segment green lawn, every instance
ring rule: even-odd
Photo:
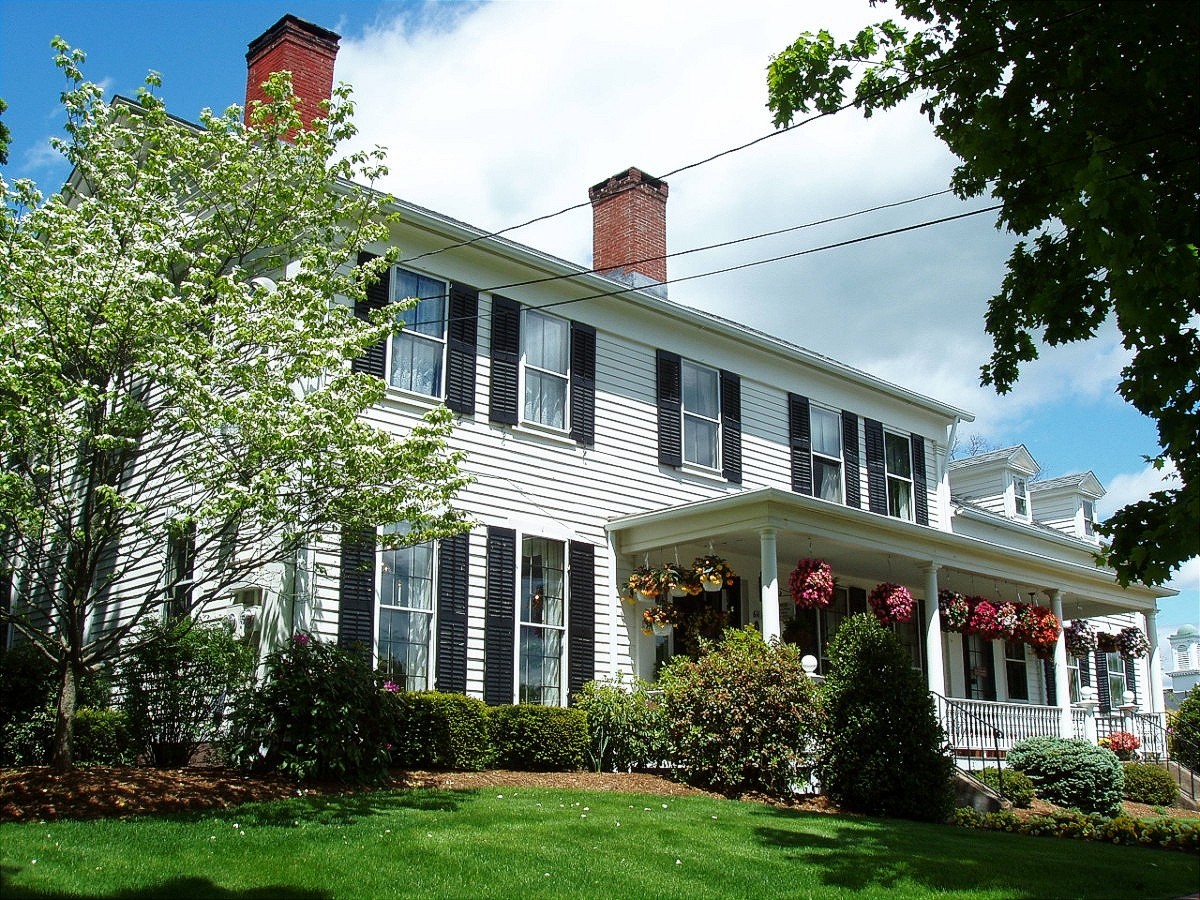
[[[930,897],[1177,897],[1200,889],[1200,860],[1182,853],[874,819],[827,816],[702,797],[671,798],[545,789],[513,789],[493,792],[407,791],[304,798],[173,818],[0,825],[0,895],[4,898],[250,898],[519,897]]]

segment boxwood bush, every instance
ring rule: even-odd
[[[1151,805],[1174,806],[1178,799],[1178,788],[1171,774],[1161,766],[1151,763],[1127,762],[1123,764],[1124,782],[1124,798],[1129,801]]]
[[[702,642],[698,660],[676,657],[660,674],[665,719],[673,759],[690,782],[727,793],[758,791],[785,797],[808,781],[814,762],[818,722],[817,701],[812,683],[802,669],[800,648],[790,644],[767,643],[754,628],[728,629],[719,643]]]
[[[943,734],[923,675],[913,668],[910,655],[891,630],[884,628],[871,614],[857,614],[843,622],[829,646],[831,670],[824,684],[823,752],[818,773],[824,791],[842,807],[867,814],[932,821],[947,819],[953,806],[952,761],[942,750]]]
[[[490,766],[493,755],[487,707],[482,700],[459,694],[435,692],[402,692],[389,695],[392,708],[389,718],[391,723],[392,765],[409,769],[433,769],[457,771],[475,771]]]
[[[590,681],[585,684],[576,698],[575,706],[587,714],[589,737],[589,759],[596,771],[626,771],[659,767],[669,756],[662,707],[650,698],[646,682],[638,678],[629,683],[622,674],[615,682]]]
[[[1035,796],[1035,788],[1029,777],[1019,770],[1014,768],[1010,768],[1002,771],[997,768],[985,768],[980,771],[971,773],[981,781],[1006,798],[1017,808],[1028,808]]]
[[[588,750],[588,731],[586,714],[578,709],[552,707],[528,704],[491,707],[489,711],[489,723],[495,754],[494,762],[498,767],[524,771],[571,771],[583,768]]]
[[[1113,752],[1084,740],[1053,737],[1036,737],[1019,742],[1008,752],[1007,759],[1011,767],[1021,770],[1032,779],[1038,797],[1058,805],[1110,817],[1120,814],[1124,788],[1124,776],[1120,762]]]

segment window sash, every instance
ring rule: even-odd
[[[887,499],[889,516],[909,521],[913,521],[913,491],[911,457],[911,446],[909,437],[885,431],[885,469],[887,476]]]
[[[406,690],[425,690],[430,687],[432,640],[434,629],[434,542],[381,551],[376,641],[376,656],[379,667],[390,679],[397,682]]]
[[[519,609],[520,635],[518,665],[518,702],[561,706],[563,686],[563,641],[566,631],[566,585],[565,546],[563,542],[544,538],[527,537],[522,540]]]
[[[568,427],[567,417],[570,374],[570,324],[565,320],[532,310],[525,310],[522,329],[524,389],[523,418],[527,421],[563,430]]]
[[[1024,644],[1017,641],[1004,641],[1004,648],[1007,686],[1009,700],[1018,700],[1029,701],[1028,671]]]
[[[1083,522],[1085,535],[1090,536],[1094,535],[1094,504],[1090,501],[1083,501]]]
[[[1067,658],[1067,667],[1069,694],[1070,701],[1072,704],[1080,702],[1082,698],[1081,690],[1082,688],[1082,682],[1079,667],[1079,659],[1068,655]]]
[[[391,301],[396,302],[418,298],[418,303],[397,315],[405,322],[403,330],[390,340],[389,382],[393,387],[432,397],[442,397],[444,384],[448,295],[447,283],[394,266],[391,281]]]
[[[682,359],[681,364],[682,430],[683,456],[684,462],[710,469],[718,469],[720,465],[720,384],[717,370]]]
[[[1027,485],[1025,479],[1016,478],[1013,483],[1014,487],[1014,493],[1015,511],[1018,516],[1024,517],[1028,517],[1028,508]]]
[[[1118,708],[1124,701],[1124,693],[1128,689],[1125,671],[1124,659],[1117,653],[1107,653],[1106,657],[1108,673],[1110,704],[1112,708]]]

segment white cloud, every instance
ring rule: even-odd
[[[1149,464],[1138,472],[1117,475],[1109,481],[1105,497],[1098,503],[1098,511],[1104,517],[1131,503],[1146,499],[1154,491],[1177,487],[1179,483],[1177,471],[1173,462],[1168,460],[1160,471]]]

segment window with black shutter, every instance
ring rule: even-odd
[[[390,296],[390,273],[385,271],[379,278],[367,284],[365,288],[365,299],[356,301],[354,312],[356,318],[365,321],[369,320],[371,311],[384,308],[388,304]],[[371,375],[386,380],[386,362],[387,350],[386,341],[381,341],[366,349],[363,354],[353,359],[351,365],[353,371]],[[376,258],[375,254],[360,252],[357,264],[362,265]]]
[[[463,533],[439,541],[438,573],[436,681],[434,689],[445,692],[466,693],[469,587],[469,534]]]
[[[568,551],[569,608],[568,619],[568,698],[572,703],[584,685],[595,678],[595,617],[596,613],[595,548],[585,542],[570,541]]]
[[[355,649],[370,656],[374,633],[376,544],[374,532],[344,529],[341,535],[339,597],[338,643],[341,648]]]
[[[801,494],[811,496],[813,492],[813,475],[811,451],[810,406],[808,398],[800,395],[788,393],[788,426],[791,463],[791,480],[792,490]]]
[[[487,565],[485,595],[486,601],[485,618],[484,701],[491,705],[509,704],[514,701],[514,669],[516,602],[516,532],[512,529],[492,526],[487,529],[486,561]]]

